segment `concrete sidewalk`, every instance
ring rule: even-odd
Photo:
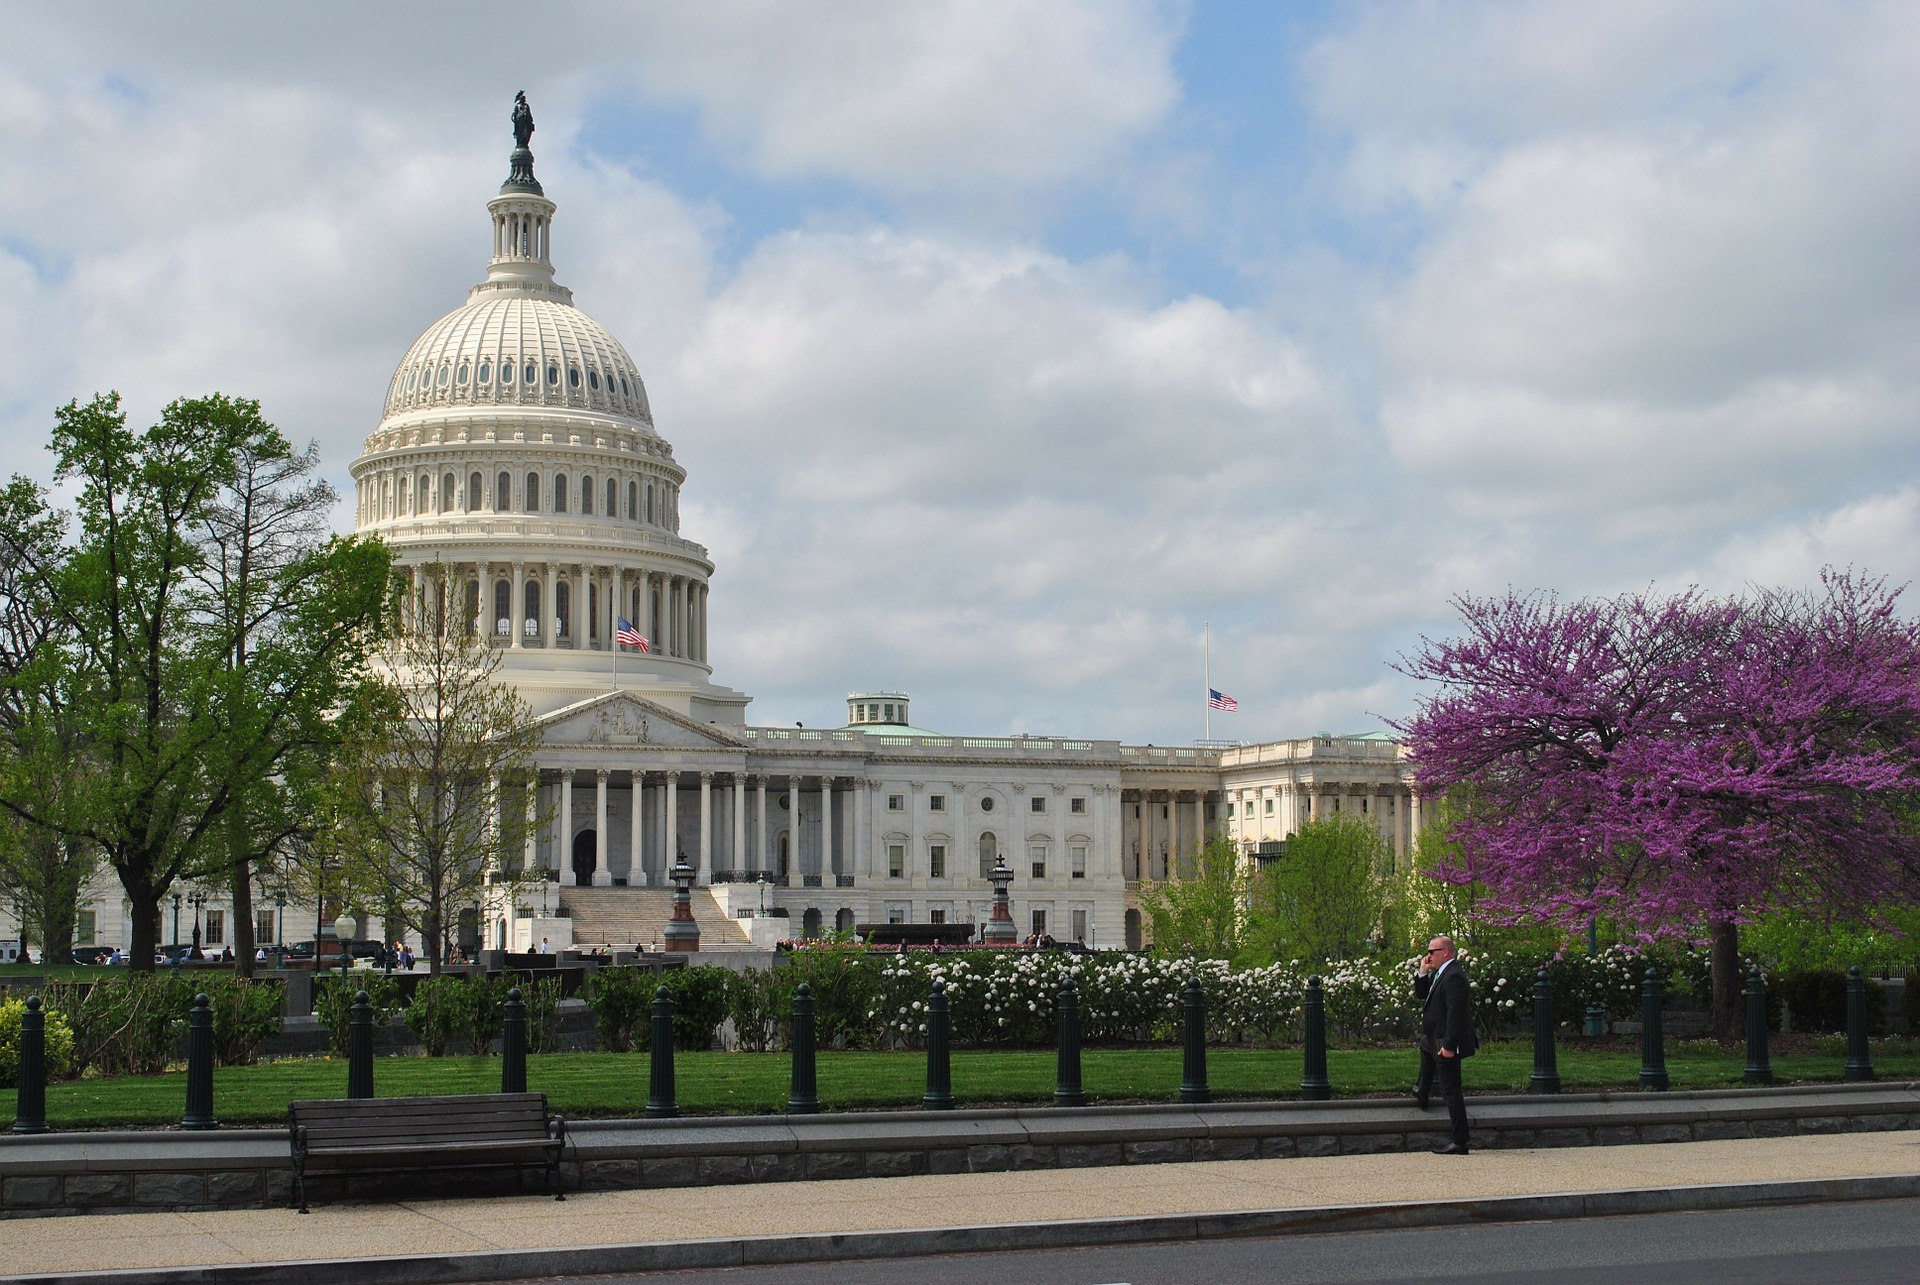
[[[580,1193],[561,1203],[537,1196],[318,1207],[308,1217],[282,1210],[127,1214],[3,1222],[6,1281],[71,1279],[73,1273],[106,1272],[126,1281],[473,1281],[568,1273],[896,1255],[981,1249],[1556,1216],[1920,1194],[1920,1131],[1899,1131],[1594,1148],[1484,1151],[1462,1158],[1412,1153],[868,1179],[690,1189]]]

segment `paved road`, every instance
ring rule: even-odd
[[[1560,1285],[1705,1282],[1901,1282],[1920,1280],[1920,1199],[1752,1210],[1188,1243],[1146,1246],[634,1275],[564,1278],[620,1285],[955,1285],[1257,1285],[1427,1281],[1449,1275],[1508,1285],[1539,1281]]]

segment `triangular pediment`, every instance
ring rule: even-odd
[[[559,709],[538,719],[545,745],[647,745],[675,748],[728,749],[741,748],[744,742],[713,725],[702,725],[670,709],[628,692],[612,692]]]

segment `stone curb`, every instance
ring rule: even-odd
[[[1493,1197],[1461,1200],[1149,1216],[789,1236],[722,1238],[640,1244],[259,1263],[7,1276],[0,1280],[17,1285],[322,1285],[349,1279],[360,1285],[430,1285],[566,1276],[922,1257],[928,1256],[1418,1228],[1553,1219],[1607,1217],[1920,1197],[1920,1174]]]

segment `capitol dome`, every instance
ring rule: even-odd
[[[471,288],[465,303],[434,322],[408,347],[387,387],[381,419],[351,469],[356,486],[356,530],[383,539],[411,587],[409,612],[424,627],[477,630],[503,651],[501,674],[542,714],[620,686],[704,723],[741,723],[748,698],[709,681],[707,601],[713,566],[702,546],[680,535],[680,496],[687,475],[656,428],[638,366],[616,338],[574,305],[572,291],[555,281],[551,257],[554,205],[535,178],[526,138],[517,136],[508,178],[488,204],[492,250],[485,279]],[[531,114],[515,120],[531,136]]]

